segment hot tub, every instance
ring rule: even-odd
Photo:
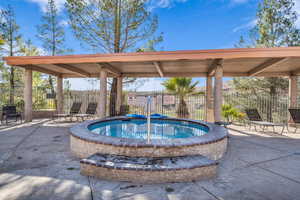
[[[71,135],[70,143],[72,152],[79,158],[86,158],[96,153],[122,155],[132,157],[168,157],[192,155],[200,155],[205,156],[213,160],[217,160],[221,158],[225,152],[227,147],[227,139],[228,133],[225,128],[209,123],[194,120],[173,118],[151,119],[151,140],[147,143],[147,123],[146,119],[124,117],[119,117],[107,118],[100,120],[86,121],[75,126],[70,129]]]

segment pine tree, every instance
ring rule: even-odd
[[[65,44],[65,31],[63,26],[61,23],[61,19],[58,14],[58,11],[56,7],[55,2],[54,0],[48,0],[48,5],[47,5],[45,14],[42,17],[42,24],[37,26],[37,33],[38,31],[37,37],[42,41],[43,47],[51,56],[63,54],[71,51],[70,49],[66,49]],[[55,92],[54,88],[54,84],[55,80],[50,74],[48,77],[49,86],[52,94]]]
[[[248,42],[242,37],[236,47],[270,47],[293,46],[298,46],[300,43],[300,30],[296,27],[297,15],[294,8],[295,5],[293,0],[264,0],[258,5],[257,16],[257,23],[255,27],[249,32],[249,38],[250,42]],[[276,77],[267,77],[265,78],[237,78],[233,80],[234,85],[237,90],[242,90],[246,88],[252,91],[263,91],[268,92],[270,97],[275,96],[278,92],[283,90],[287,90],[288,86],[288,82],[286,78]],[[272,101],[270,101],[270,108],[267,114],[268,120],[272,121]]]
[[[93,50],[97,52],[107,52],[114,53],[135,51],[140,43],[149,39],[155,32],[157,28],[158,21],[156,16],[152,16],[146,7],[147,0],[67,0],[66,5],[71,25],[76,37],[84,44],[89,46]],[[117,79],[113,78],[110,95],[110,115],[116,114],[115,110],[117,83]]]
[[[294,0],[263,0],[263,2],[259,4],[257,16],[257,27],[256,27],[258,35],[257,46],[264,47],[269,47],[292,46],[298,46],[300,43],[300,34],[299,30],[296,26],[297,14],[294,8],[295,6]]]
[[[16,22],[15,16],[13,8],[9,5],[8,6],[8,7],[0,10],[0,32],[3,45],[0,47],[1,53],[5,56],[13,56],[18,55],[19,51],[20,53],[19,46],[21,36],[19,33],[19,27]],[[12,66],[10,66],[8,71],[7,72],[4,68],[4,73],[6,74],[2,75],[9,80],[9,89],[10,87],[9,101],[10,105],[15,103],[15,81],[16,83],[15,77],[16,69]]]

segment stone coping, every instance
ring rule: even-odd
[[[104,154],[96,153],[89,157],[80,161],[81,164],[93,165],[97,167],[102,167],[112,169],[124,170],[155,171],[167,171],[176,170],[191,169],[210,166],[219,164],[217,162],[209,159],[201,155],[182,156],[172,157],[155,158],[147,157],[131,157],[119,155]]]
[[[117,120],[136,119],[138,118],[132,118],[123,116],[114,117],[106,118],[99,120],[91,120],[80,123],[70,128],[70,132],[72,136],[90,142],[101,144],[111,145],[116,146],[144,147],[163,147],[186,146],[191,146],[196,145],[213,143],[221,140],[228,137],[228,131],[223,127],[214,124],[201,121],[194,120],[188,119],[166,118],[160,120],[166,120],[183,121],[191,123],[195,123],[204,126],[208,127],[208,133],[201,136],[195,136],[186,138],[166,139],[152,139],[149,144],[145,139],[121,138],[101,135],[91,132],[87,127],[93,124],[110,121]]]

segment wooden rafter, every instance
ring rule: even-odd
[[[206,75],[206,73],[201,73],[201,72],[199,73],[164,73],[164,77],[205,77]],[[157,74],[158,73],[137,73],[134,72],[130,73],[123,73],[122,75],[125,77],[158,77]]]
[[[223,64],[223,59],[214,59],[208,69],[208,74],[207,72],[208,76],[213,76],[215,71],[216,67]]]
[[[55,64],[55,66],[62,68],[72,73],[78,74],[79,76],[86,77],[90,77],[90,74],[87,72],[74,66],[67,64]]]
[[[110,73],[116,76],[121,76],[121,72],[109,63],[97,63],[102,67],[100,68],[105,69]]]
[[[255,67],[248,72],[248,76],[255,76],[274,66],[284,62],[288,60],[290,58],[273,58],[271,59],[270,59],[263,63]]]
[[[159,73],[160,77],[164,77],[164,74],[160,63],[158,62],[153,62],[154,66],[155,66],[158,73]]]
[[[181,76],[188,77],[207,77],[207,73],[201,72],[183,72],[185,73],[173,72],[165,72],[163,77],[183,77]],[[292,74],[289,72],[272,72],[264,73],[264,72],[257,75],[259,77],[286,77],[292,75],[300,75],[300,71],[296,73],[298,74]],[[129,72],[131,73],[126,72],[128,73],[122,73],[122,77],[158,77],[158,74],[154,72],[149,73]],[[241,72],[224,72],[222,77],[247,77],[249,73]],[[75,74],[63,74],[64,79],[65,78],[74,78],[79,77]],[[99,73],[92,73],[90,77],[97,78],[99,77]],[[116,77],[114,74],[108,73],[108,77]]]
[[[290,72],[290,75],[299,75],[300,73],[300,68],[299,68],[297,69],[296,69]]]
[[[30,69],[34,71],[36,71],[47,74],[55,76],[61,76],[61,74],[51,70],[39,67],[40,66],[29,65],[25,65],[27,66],[21,66],[24,67],[26,69]]]

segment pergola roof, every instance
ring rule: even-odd
[[[243,76],[281,76],[300,75],[300,47],[281,47],[279,48],[253,48],[202,50],[178,51],[147,52],[131,53],[100,54],[84,55],[46,56],[27,56],[5,57],[4,59],[8,65],[29,68],[35,71],[68,78],[77,77],[99,77],[99,73],[102,67],[109,72],[108,76],[141,77],[203,77],[209,75],[213,75],[215,67],[219,65],[223,65],[224,76],[230,77]]]

